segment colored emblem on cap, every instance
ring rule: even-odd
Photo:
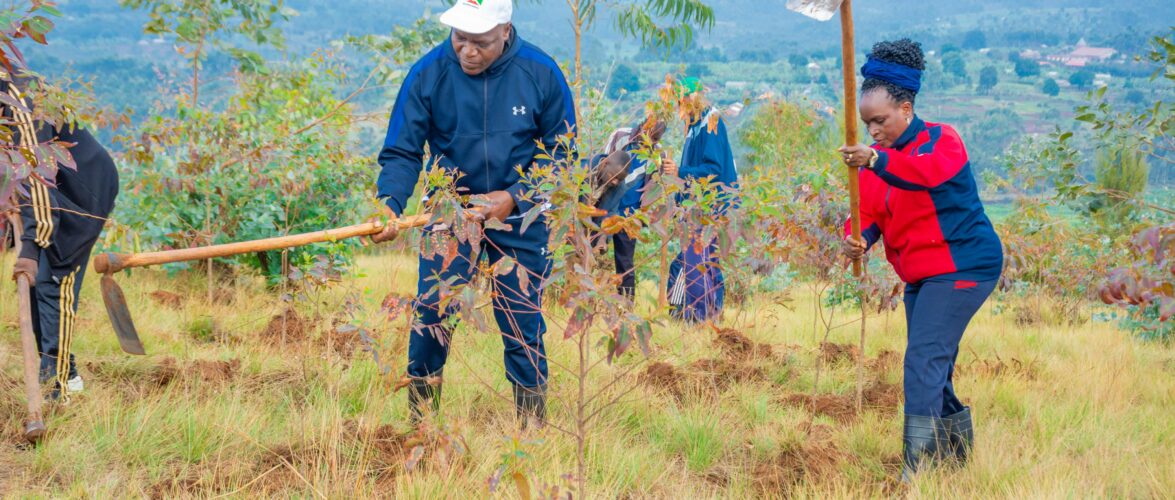
[[[465,0],[465,3],[476,8],[481,6],[484,0]]]

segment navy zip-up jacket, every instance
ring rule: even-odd
[[[737,187],[737,172],[724,121],[716,108],[710,108],[703,116],[689,127],[682,153],[682,159],[679,169],[680,178],[688,179],[712,176],[716,182],[733,187]],[[718,114],[717,129],[713,132],[709,132],[709,121],[713,114]]]
[[[713,177],[713,181],[733,189],[738,189],[737,170],[724,121],[721,117],[720,111],[712,107],[699,120],[690,125],[682,152],[682,158],[679,169],[679,176],[687,181],[706,177]],[[737,197],[727,193],[725,202],[718,210],[723,211],[738,203]],[[713,114],[718,114],[717,127],[714,132],[709,132],[709,122]]]
[[[425,143],[440,167],[461,172],[457,185],[469,194],[482,194],[503,190],[509,192],[516,202],[516,215],[527,213],[533,206],[518,170],[528,171],[542,150],[540,144],[556,159],[566,158],[569,152],[559,145],[559,137],[573,131],[576,123],[573,97],[562,71],[551,57],[519,36],[515,27],[508,45],[498,60],[480,75],[470,76],[463,72],[449,39],[436,47],[414,65],[405,79],[393,108],[385,141],[378,158],[381,170],[377,183],[378,195],[397,215],[401,215],[417,183],[422,167]]]

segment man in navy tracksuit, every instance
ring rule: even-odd
[[[521,284],[516,272],[494,277],[493,303],[496,320],[503,336],[506,375],[514,388],[514,401],[523,424],[532,417],[540,422],[545,418],[547,363],[542,338],[546,329],[541,310],[541,283],[549,273],[548,230],[542,218],[522,232],[522,216],[536,207],[518,171],[528,171],[544,148],[557,159],[567,158],[569,141],[559,139],[575,130],[575,113],[572,94],[559,67],[547,54],[518,36],[511,23],[511,0],[462,0],[439,18],[452,29],[451,37],[414,64],[402,85],[392,112],[384,145],[379,157],[378,196],[385,200],[387,215],[400,217],[421,173],[425,143],[438,166],[461,174],[456,184],[482,200],[474,210],[485,218],[505,221],[510,230],[485,229],[485,238],[476,248],[462,244],[458,257],[445,267],[442,257],[420,258],[414,328],[409,343],[409,404],[414,420],[422,418],[424,403],[430,400],[433,410],[439,407],[441,373],[448,354],[451,321],[445,320],[453,312],[439,308],[438,280],[450,280],[451,285],[467,284],[483,253],[491,264],[508,255],[529,272],[529,284]],[[396,238],[396,231],[390,227],[372,239],[378,242]]]
[[[34,331],[40,356],[40,382],[48,385],[50,399],[67,400],[70,392],[81,392],[84,386],[71,351],[74,336],[79,294],[91,251],[105,225],[105,218],[112,212],[119,187],[119,178],[113,159],[89,132],[79,127],[68,127],[58,130],[36,120],[32,111],[32,101],[23,93],[30,80],[18,77],[15,82],[0,82],[0,92],[6,94],[9,102],[23,102],[25,110],[8,104],[3,105],[3,117],[10,122],[13,143],[28,150],[52,141],[70,144],[69,151],[76,168],[55,167],[56,173],[53,184],[30,178],[24,185],[28,196],[20,196],[20,211],[23,230],[20,253],[14,267],[14,277],[22,275],[28,278]]]

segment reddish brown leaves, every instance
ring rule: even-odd
[[[457,257],[459,253],[459,242],[455,239],[449,238],[446,243],[446,250],[443,258],[442,267],[442,271],[447,270],[451,264]]]
[[[1131,307],[1135,327],[1150,334],[1172,331],[1163,325],[1175,317],[1175,223],[1147,229],[1135,235],[1130,250],[1133,262],[1113,270],[1104,285],[1098,292],[1099,298],[1105,303]]]
[[[586,218],[588,219],[596,217],[602,217],[608,214],[607,212],[601,209],[582,203],[580,203],[578,207],[578,213],[581,218]]]
[[[383,300],[381,304],[381,311],[385,314],[388,321],[393,321],[407,314],[411,311],[414,298],[406,295],[394,292],[390,292]]]
[[[639,237],[641,226],[640,221],[635,218],[613,215],[603,220],[601,224],[601,231],[608,235],[613,235],[623,231],[630,237],[635,239]]]

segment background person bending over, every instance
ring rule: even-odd
[[[650,147],[659,154],[660,142],[666,130],[666,122],[650,117],[635,127],[618,129],[610,135],[606,152],[625,151],[631,155],[631,162],[624,178],[624,185],[617,193],[614,199],[598,207],[607,211],[608,215],[630,216],[641,207],[641,202],[647,180],[651,174],[645,160],[639,157],[638,151]],[[621,279],[617,290],[630,300],[634,300],[636,283],[635,262],[636,239],[622,231],[611,236],[616,273]],[[669,173],[659,164],[656,168],[662,168],[663,174],[677,176],[677,171]],[[665,165],[674,164],[671,160],[659,162]]]

